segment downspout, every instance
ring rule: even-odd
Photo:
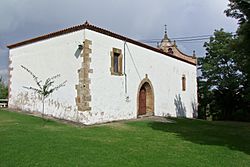
[[[125,84],[124,88],[125,86],[124,90],[125,88],[125,94],[127,97],[127,80],[126,67],[126,41],[124,41],[124,65],[123,63],[124,70],[124,74]]]

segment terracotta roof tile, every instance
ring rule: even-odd
[[[191,64],[196,65],[196,58],[193,58],[189,56],[182,57],[178,57],[174,55],[164,52],[163,51],[159,49],[145,44],[140,42],[115,33],[98,27],[90,24],[86,21],[85,23],[80,25],[74,26],[69,28],[54,32],[44,35],[35,38],[29,39],[24,41],[9,45],[7,47],[10,49],[33,43],[36,42],[51,38],[77,31],[85,29],[87,29],[104,34],[112,37],[115,38],[140,46],[145,48],[174,58],[188,63]]]

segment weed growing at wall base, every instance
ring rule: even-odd
[[[44,111],[45,99],[54,92],[65,85],[67,81],[65,81],[62,83],[56,86],[54,86],[55,78],[56,80],[59,76],[60,78],[60,74],[55,75],[55,76],[50,77],[45,80],[44,84],[42,84],[42,80],[39,80],[37,76],[31,71],[27,68],[22,65],[20,66],[25,70],[31,75],[37,86],[37,88],[24,86],[25,89],[31,90],[39,94],[42,98],[42,115],[43,117],[45,113]]]

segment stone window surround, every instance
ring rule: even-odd
[[[182,78],[182,91],[186,91],[186,77],[183,73]]]
[[[123,75],[122,66],[123,68],[122,62],[123,64],[123,59],[122,50],[117,48],[112,48],[112,51],[110,52],[111,60],[111,68],[110,66],[111,75],[115,75],[119,76]],[[118,72],[115,72],[114,62],[114,58],[115,54],[119,54],[118,61]]]

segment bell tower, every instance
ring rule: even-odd
[[[164,37],[163,38],[161,41],[160,46],[159,44],[159,49],[163,50],[163,51],[171,54],[175,54],[173,52],[173,48],[171,47],[176,47],[176,43],[175,41],[173,42],[168,38],[167,31],[167,25],[165,25]]]

